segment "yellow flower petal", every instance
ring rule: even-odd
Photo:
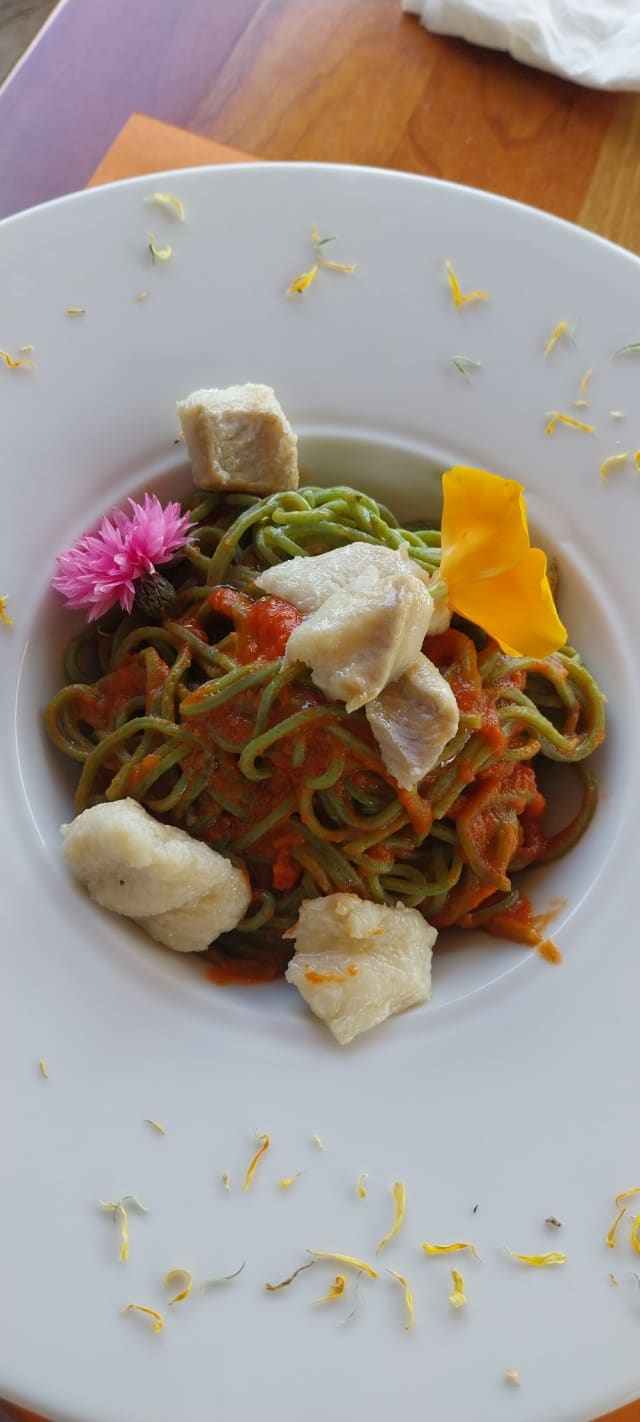
[[[346,1286],[346,1281],[345,1276],[340,1274],[336,1276],[334,1284],[330,1286],[328,1293],[313,1301],[316,1303],[323,1303],[328,1301],[332,1301],[344,1294]]]
[[[292,280],[287,289],[286,295],[300,294],[308,288],[316,277],[318,270],[317,263],[312,268],[307,271],[300,274]]]
[[[181,1267],[177,1267],[168,1271],[165,1275],[163,1281],[165,1287],[170,1288],[174,1282],[184,1281],[184,1287],[170,1300],[169,1307],[187,1299],[191,1292],[193,1283],[192,1273],[188,1269]]]
[[[450,604],[453,609],[488,632],[508,655],[546,658],[566,642],[567,632],[557,613],[546,574],[547,560],[541,549],[530,549],[526,557],[516,566],[493,578],[457,585],[453,593],[450,588]]]
[[[152,1308],[134,1303],[125,1306],[124,1313],[128,1313],[134,1311],[144,1314],[154,1319],[153,1331],[158,1334],[164,1328],[164,1321],[161,1314],[156,1310]]]
[[[464,1306],[467,1301],[464,1289],[464,1282],[462,1274],[457,1269],[451,1269],[453,1289],[449,1297],[451,1303],[454,1308],[458,1309]]]
[[[623,1204],[619,1209],[618,1213],[609,1230],[606,1237],[606,1244],[611,1248],[617,1247],[617,1233],[619,1225],[626,1212],[626,1208]]]
[[[531,548],[522,485],[478,469],[458,465],[443,475],[442,555],[440,572],[448,587],[449,607],[494,637],[506,653],[544,658],[559,648],[566,641],[566,631],[556,611],[547,576],[546,557],[542,550]]]
[[[385,1236],[378,1243],[376,1252],[380,1252],[392,1238],[393,1239],[400,1229],[404,1219],[406,1204],[406,1193],[404,1184],[399,1181],[394,1183],[392,1191],[395,1208],[395,1217],[393,1226]]]
[[[256,1133],[256,1140],[261,1143],[260,1148],[256,1153],[250,1163],[245,1176],[243,1187],[245,1191],[249,1189],[258,1164],[270,1146],[270,1138],[267,1133],[263,1134]]]
[[[413,1295],[410,1287],[405,1277],[389,1267],[386,1271],[403,1287],[407,1312],[407,1321],[404,1326],[405,1331],[409,1331],[413,1328],[415,1320],[415,1308]]]
[[[423,1251],[429,1255],[437,1255],[446,1254],[468,1250],[472,1253],[475,1258],[479,1260],[480,1257],[475,1246],[471,1243],[467,1242],[456,1242],[445,1245],[435,1245],[423,1240],[422,1246]]]

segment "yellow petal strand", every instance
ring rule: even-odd
[[[40,1059],[38,1064],[40,1072],[43,1078],[48,1079],[48,1072],[47,1068],[46,1063],[44,1059]]]
[[[615,1199],[615,1204],[618,1209],[623,1201],[636,1195],[640,1194],[640,1186],[635,1187],[631,1187],[619,1193]]]
[[[626,1213],[626,1207],[622,1205],[606,1236],[606,1243],[609,1248],[614,1248],[618,1246],[617,1234],[618,1228],[622,1219]]]
[[[611,1272],[609,1275],[609,1279],[612,1286],[619,1286],[619,1282],[617,1278]]]
[[[422,1241],[422,1248],[425,1253],[432,1256],[447,1254],[468,1250],[476,1259],[480,1259],[477,1249],[472,1243],[466,1242],[456,1242],[445,1245],[437,1245]]]
[[[343,1264],[343,1265],[353,1267],[364,1272],[371,1278],[377,1278],[378,1276],[375,1270],[366,1263],[354,1257],[340,1253],[309,1250],[314,1259],[323,1259]]]
[[[634,452],[634,463],[637,471],[640,472],[640,448]]]
[[[488,293],[483,290],[477,290],[469,292],[465,294],[462,293],[458,278],[451,262],[447,259],[445,266],[455,307],[458,309],[464,305],[474,301],[483,300],[488,299]]]
[[[73,307],[71,306],[66,308],[66,314],[71,317],[80,316],[78,315],[86,314],[86,309],[81,307]]]
[[[544,351],[546,357],[555,347],[562,336],[568,334],[569,330],[568,321],[562,320],[557,324],[548,340],[545,342]]]
[[[582,396],[586,394],[590,381],[593,375],[593,368],[588,368],[581,378],[579,385],[579,392]]]
[[[286,295],[301,294],[311,285],[317,274],[318,268],[317,263],[309,270],[300,274],[292,280],[287,289]]]
[[[344,1294],[346,1286],[346,1281],[345,1276],[338,1274],[335,1279],[335,1283],[331,1285],[327,1294],[315,1300],[313,1302],[318,1304],[334,1300]]]
[[[185,221],[185,210],[181,201],[172,194],[157,192],[147,196],[144,200],[146,204],[156,204],[172,211],[176,214],[180,221]]]
[[[634,1218],[630,1239],[632,1247],[636,1253],[640,1255],[640,1214]]]
[[[554,1252],[538,1255],[528,1255],[517,1253],[507,1248],[507,1253],[515,1260],[531,1267],[544,1267],[556,1265],[562,1265],[566,1262],[567,1258],[566,1254]]]
[[[112,1202],[100,1200],[99,1205],[104,1209],[112,1211],[114,1222],[120,1222],[121,1230],[121,1246],[119,1256],[120,1263],[126,1261],[129,1253],[129,1245],[128,1216],[125,1208],[121,1201]]]
[[[284,1191],[290,1188],[301,1176],[303,1172],[297,1172],[294,1176],[282,1178],[279,1182],[279,1188]]]
[[[164,1328],[164,1320],[161,1314],[155,1309],[134,1303],[125,1306],[124,1313],[128,1313],[134,1311],[147,1315],[154,1319],[153,1332],[158,1333]]]
[[[356,269],[356,264],[346,263],[340,263],[326,258],[318,257],[318,265],[337,272],[346,274],[353,273]]]
[[[380,1241],[377,1246],[376,1252],[380,1252],[398,1233],[402,1225],[404,1218],[406,1206],[406,1192],[403,1182],[398,1181],[393,1184],[392,1193],[395,1206],[395,1218],[394,1223],[391,1229]]]
[[[173,249],[169,244],[164,247],[159,247],[153,234],[149,234],[148,241],[148,250],[154,265],[160,262],[166,262],[171,259]]]
[[[243,1187],[244,1190],[248,1190],[250,1186],[258,1164],[270,1146],[270,1138],[268,1134],[260,1134],[256,1133],[256,1139],[261,1143],[260,1148],[254,1156],[250,1163],[245,1176]]]
[[[409,1331],[413,1328],[415,1321],[415,1308],[413,1295],[410,1287],[405,1277],[391,1268],[387,1268],[387,1272],[401,1285],[404,1290],[406,1307],[407,1307],[407,1321],[404,1326],[405,1331]]]
[[[8,368],[15,369],[22,367],[27,368],[34,368],[34,362],[30,359],[13,358],[6,350],[0,350],[0,357]]]
[[[367,1172],[363,1172],[358,1177],[356,1186],[358,1195],[362,1200],[367,1197],[367,1190],[366,1186],[368,1178]]]
[[[162,1135],[166,1134],[165,1128],[158,1122],[154,1120],[148,1118],[144,1118],[144,1123],[150,1125],[158,1134]]]
[[[630,457],[630,451],[609,455],[603,462],[600,470],[601,476],[604,480],[610,472],[624,466]]]
[[[14,625],[14,621],[8,614],[6,610],[6,606],[8,599],[8,595],[6,594],[0,596],[0,622],[1,622],[8,626]]]
[[[595,433],[595,427],[574,418],[562,412],[555,411],[550,414],[546,430],[547,435],[553,434],[558,424],[565,425],[583,432],[592,434]]]
[[[169,1302],[169,1306],[172,1306],[187,1299],[191,1292],[193,1283],[193,1278],[191,1272],[185,1268],[178,1267],[170,1270],[165,1274],[163,1281],[164,1286],[170,1288],[175,1282],[184,1281],[184,1286]]]
[[[462,1274],[453,1267],[451,1273],[452,1277],[453,1289],[449,1297],[451,1303],[454,1308],[458,1309],[464,1306],[467,1301],[464,1289],[464,1282]]]
[[[518,565],[494,577],[466,582],[460,581],[449,587],[449,601],[451,608],[479,626],[498,641],[503,651],[510,655],[546,658],[566,643],[567,632],[558,615],[548,581],[546,556],[540,549],[532,548]]]
[[[313,1134],[310,1139],[312,1144],[317,1148],[321,1150],[325,1150],[325,1146],[319,1135]]]

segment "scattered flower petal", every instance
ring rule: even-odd
[[[169,1302],[169,1306],[172,1306],[187,1299],[191,1293],[193,1282],[193,1278],[191,1272],[185,1268],[178,1267],[170,1270],[164,1276],[163,1283],[165,1287],[170,1288],[173,1282],[184,1281],[184,1286]]]
[[[585,395],[594,372],[592,368],[588,368],[581,378],[579,385],[579,392],[581,395]]]
[[[0,357],[8,368],[12,369],[16,369],[21,367],[34,369],[34,362],[30,359],[17,358],[11,357],[9,353],[4,350],[0,350]]]
[[[256,1132],[256,1140],[261,1142],[260,1147],[251,1161],[246,1173],[243,1185],[245,1191],[249,1189],[258,1164],[261,1159],[270,1147],[270,1138],[268,1134],[260,1134]]]
[[[265,1291],[274,1292],[281,1290],[291,1285],[301,1272],[313,1267],[315,1260],[312,1260],[298,1267],[293,1273],[278,1284],[265,1283],[264,1287]]]
[[[391,1268],[387,1268],[387,1272],[401,1285],[404,1290],[406,1307],[407,1307],[407,1321],[404,1326],[405,1331],[409,1331],[413,1328],[415,1321],[415,1308],[413,1295],[410,1287],[405,1277]]]
[[[141,577],[155,572],[157,566],[167,562],[188,540],[191,515],[182,512],[180,504],[172,502],[163,507],[156,496],[145,493],[142,505],[129,498],[131,514],[114,507],[110,517],[104,516],[96,533],[84,535],[57,558],[59,572],[52,580],[52,587],[62,595],[70,608],[87,608],[87,621],[97,620],[118,603],[127,614],[132,610],[136,590],[134,582]]]
[[[391,1229],[380,1241],[377,1246],[376,1252],[379,1252],[396,1236],[402,1225],[404,1218],[406,1206],[406,1193],[404,1183],[399,1181],[394,1183],[392,1191],[395,1207],[395,1218],[394,1223]]]
[[[507,1252],[513,1260],[517,1261],[532,1267],[545,1267],[555,1265],[562,1265],[566,1263],[567,1257],[564,1253],[551,1252],[539,1255],[528,1255],[517,1253],[507,1248]]]
[[[100,1200],[99,1203],[102,1208],[110,1210],[112,1213],[114,1222],[120,1222],[121,1230],[121,1244],[119,1256],[119,1262],[126,1262],[129,1252],[129,1242],[128,1219],[127,1211],[121,1201],[111,1202]]]
[[[560,339],[564,336],[571,338],[571,333],[569,329],[569,325],[567,320],[562,320],[556,326],[547,341],[545,342],[544,351],[545,356],[548,356],[555,347]]]
[[[0,622],[1,622],[8,626],[14,625],[14,621],[8,614],[6,610],[6,606],[8,599],[8,594],[0,595]]]
[[[469,383],[471,379],[471,374],[473,370],[482,368],[482,362],[463,356],[451,356],[450,363],[463,378]]]
[[[301,1176],[304,1172],[297,1172],[294,1176],[282,1178],[279,1182],[279,1188],[283,1190],[283,1191],[289,1189]]]
[[[154,1319],[153,1332],[158,1333],[164,1328],[164,1320],[161,1314],[157,1310],[141,1305],[135,1303],[131,1303],[124,1308],[123,1312],[127,1313],[134,1311],[147,1315]]]
[[[352,263],[341,263],[318,256],[317,261],[319,266],[341,273],[350,274],[356,270],[356,264]]]
[[[545,431],[547,435],[552,435],[558,424],[562,424],[586,433],[595,433],[595,427],[574,418],[559,411],[552,411],[548,417],[548,423]]]
[[[640,1194],[640,1186],[635,1187],[631,1187],[619,1193],[615,1199],[615,1204],[618,1209],[622,1203],[621,1202],[636,1195]]]
[[[246,1261],[243,1261],[240,1267],[232,1273],[221,1276],[215,1276],[205,1280],[201,1287],[204,1292],[216,1287],[224,1285],[234,1280],[242,1273],[246,1266]]]
[[[507,1369],[504,1374],[505,1381],[514,1386],[520,1386],[520,1375],[517,1369]]]
[[[312,1144],[321,1150],[325,1150],[325,1146],[319,1135],[313,1134],[310,1139]]]
[[[141,1213],[149,1213],[148,1208],[144,1206],[137,1196],[130,1194],[122,1196],[120,1203],[122,1205],[128,1204],[132,1208]]]
[[[35,347],[31,344],[26,344],[18,347],[18,354],[28,354],[33,353]]]
[[[467,1301],[464,1289],[464,1282],[462,1274],[453,1267],[451,1271],[453,1286],[453,1290],[449,1297],[450,1302],[454,1308],[458,1309],[464,1306]]]
[[[38,1064],[40,1072],[43,1078],[48,1079],[48,1072],[47,1068],[46,1063],[44,1059],[40,1059]]]
[[[473,1244],[466,1242],[456,1242],[445,1245],[436,1245],[423,1241],[422,1246],[423,1251],[429,1255],[440,1255],[469,1250],[476,1259],[481,1260],[476,1248]]]
[[[630,1240],[632,1247],[636,1253],[640,1255],[640,1214],[634,1218],[631,1231]]]
[[[366,1172],[362,1172],[358,1177],[356,1185],[358,1196],[362,1199],[366,1198],[367,1194],[367,1190],[366,1186],[368,1179],[368,1175]]]
[[[617,1233],[619,1225],[626,1212],[626,1208],[623,1204],[619,1209],[618,1213],[606,1236],[606,1243],[609,1248],[614,1248],[618,1246]]]
[[[547,575],[547,559],[542,550],[531,547],[522,484],[481,470],[458,465],[443,474],[442,554],[440,572],[448,588],[449,607],[493,636],[507,654],[545,658],[565,643],[566,631],[557,614]]]
[[[67,307],[65,310],[67,315],[71,317],[79,316],[86,313],[86,309],[81,307]]]
[[[346,1286],[346,1280],[344,1275],[338,1274],[335,1279],[335,1283],[331,1285],[327,1294],[313,1301],[314,1303],[318,1304],[334,1300],[344,1294]]]
[[[617,1278],[610,1272],[609,1277],[610,1283],[614,1286],[618,1286],[619,1282]]]
[[[181,201],[172,194],[156,192],[145,197],[144,202],[147,204],[156,204],[175,213],[180,221],[185,221],[185,210]]]
[[[484,300],[488,300],[488,293],[483,290],[476,290],[463,294],[461,290],[458,278],[451,262],[447,259],[445,266],[455,307],[457,309],[473,301]]]
[[[309,270],[300,274],[292,280],[287,289],[286,295],[299,294],[304,292],[311,284],[317,275],[318,269],[317,263]]]
[[[609,417],[613,420],[621,420],[625,418],[624,412],[617,410],[611,410],[609,413]]]
[[[308,1252],[316,1259],[323,1259],[332,1261],[353,1267],[365,1273],[372,1278],[377,1278],[378,1276],[375,1270],[370,1266],[364,1262],[354,1257],[339,1253],[331,1252],[309,1250]]]
[[[172,255],[173,250],[171,246],[159,247],[156,242],[154,235],[150,233],[148,239],[148,244],[147,248],[153,264],[162,263],[169,261]]]
[[[629,354],[636,354],[640,353],[640,342],[634,342],[623,345],[613,352],[613,359]]]
[[[625,465],[630,457],[630,452],[626,451],[610,455],[603,461],[600,472],[603,479],[606,479],[607,475],[613,470],[620,468]]]
[[[150,294],[150,290],[143,290],[136,294],[136,300],[139,302],[143,302],[148,298]]]
[[[145,1118],[143,1123],[148,1124],[160,1135],[165,1135],[166,1133],[165,1128],[158,1122],[149,1118]]]
[[[573,401],[572,404],[574,408],[589,408],[589,401],[583,398],[580,398]]]
[[[229,1192],[230,1188],[230,1174],[226,1169],[222,1174],[221,1179],[222,1185],[224,1190]]]

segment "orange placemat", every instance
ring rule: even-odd
[[[124,126],[89,181],[87,186],[91,187],[130,177],[172,169],[253,161],[249,154],[146,116],[134,113]]]
[[[126,123],[94,173],[87,186],[92,187],[135,176],[163,171],[168,169],[254,161],[251,155],[144,115],[134,114]],[[640,1399],[626,1407],[597,1420],[597,1422],[640,1422]],[[5,1416],[18,1422],[44,1422],[40,1417],[4,1402]]]

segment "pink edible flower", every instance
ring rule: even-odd
[[[157,566],[169,560],[189,539],[190,513],[182,513],[180,504],[174,501],[163,507],[156,496],[145,492],[143,505],[130,498],[131,514],[114,507],[110,517],[104,516],[96,533],[84,535],[57,558],[59,570],[52,582],[52,587],[64,597],[69,608],[87,608],[87,621],[97,620],[118,602],[125,612],[131,613],[135,595],[135,580],[145,574],[153,574]]]

